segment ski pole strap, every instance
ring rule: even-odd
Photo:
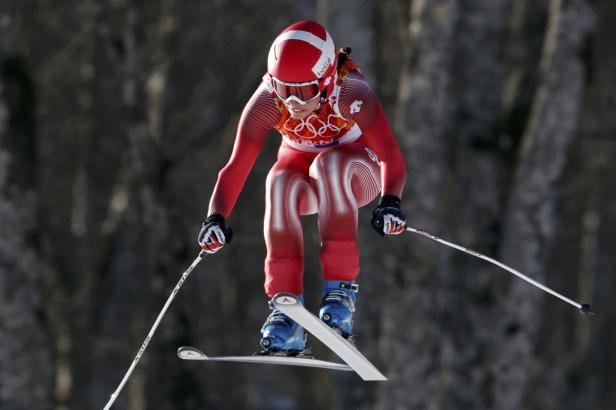
[[[407,226],[407,231],[419,234],[440,243],[459,250],[492,263],[502,268],[546,292],[578,308],[585,315],[593,315],[594,313],[588,304],[581,304],[564,296],[548,287],[530,278],[518,271],[500,262],[478,252],[450,242],[442,239],[430,233],[423,230]]]

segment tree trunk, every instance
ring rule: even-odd
[[[446,137],[451,130],[451,115],[454,108],[451,103],[450,72],[455,24],[459,15],[459,2],[450,0],[428,2],[414,2],[404,47],[399,51],[404,57],[400,71],[398,100],[393,125],[402,149],[406,153],[408,168],[407,189],[403,199],[410,224],[439,232],[445,210],[444,201],[447,186],[448,143]],[[378,408],[388,409],[411,408],[430,408],[440,389],[434,378],[434,357],[438,355],[437,342],[439,336],[432,325],[436,317],[433,307],[438,291],[430,278],[443,255],[430,244],[416,240],[409,235],[397,241],[390,240],[381,246],[381,253],[391,255],[385,258],[382,269],[385,282],[386,302],[383,308],[381,347],[390,383],[380,386]],[[424,385],[426,387],[411,394],[405,386]],[[408,331],[400,331],[408,326]]]
[[[52,348],[54,343],[44,304],[43,280],[48,270],[38,254],[37,216],[38,210],[35,175],[36,171],[33,119],[35,105],[33,85],[27,60],[1,44],[0,49],[0,299],[0,407],[8,409],[21,410],[36,408],[52,410],[54,374]],[[0,38],[16,38],[16,34],[0,26]]]
[[[551,4],[548,24],[542,57],[538,88],[533,105],[529,124],[523,137],[508,208],[503,235],[502,260],[541,282],[545,280],[549,255],[553,251],[556,220],[554,213],[560,192],[560,183],[571,141],[576,132],[582,108],[585,70],[579,58],[583,43],[593,23],[593,14],[584,0],[567,1],[553,0]],[[537,339],[544,297],[539,290],[519,280],[513,280],[503,294],[501,322],[495,330],[498,353],[494,363],[496,408],[513,409],[524,407],[525,399],[529,392],[526,386],[532,370],[533,356],[533,347]]]

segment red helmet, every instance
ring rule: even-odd
[[[332,37],[323,26],[313,21],[305,20],[293,24],[282,31],[273,42],[268,55],[268,73],[272,79],[272,86],[283,100],[293,95],[298,99],[304,101],[315,97],[314,93],[319,94],[328,87],[332,90],[337,62],[337,53]],[[297,87],[299,82],[303,87]]]

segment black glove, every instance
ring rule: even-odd
[[[226,225],[224,216],[218,214],[214,214],[208,217],[207,217],[198,236],[198,242],[200,246],[206,253],[213,254],[220,250],[226,243],[231,243],[231,241],[233,234],[232,230]]]
[[[384,195],[380,200],[376,208],[374,209],[371,221],[372,226],[381,236],[390,235],[398,235],[406,230],[405,216],[400,209],[400,199],[393,195]]]

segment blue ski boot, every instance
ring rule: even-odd
[[[304,329],[291,319],[282,313],[280,310],[273,308],[270,301],[271,314],[269,315],[261,329],[262,336],[260,342],[260,346],[264,349],[258,354],[269,355],[295,356],[303,354],[306,349]],[[298,298],[303,305],[303,295],[298,295]]]
[[[331,327],[337,330],[343,337],[348,339],[352,336],[353,314],[355,310],[355,304],[357,299],[358,285],[353,282],[326,280],[319,315],[320,319]]]

